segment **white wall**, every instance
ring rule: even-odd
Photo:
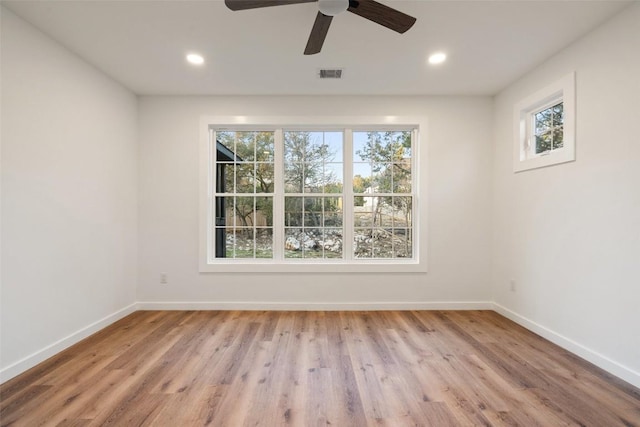
[[[9,378],[124,313],[135,300],[137,269],[137,113],[135,96],[2,7],[1,49],[2,59],[2,274],[0,380]]]
[[[495,100],[494,210],[493,293],[503,312],[640,387],[640,208],[640,24],[640,4],[636,3],[621,14],[531,72],[498,95]],[[519,100],[572,71],[576,71],[577,119],[576,162],[513,174],[512,169],[512,146],[513,106]],[[516,292],[509,291],[509,279],[516,279]]]
[[[205,302],[198,307],[232,306],[236,303],[256,303],[245,307],[279,307],[275,302],[290,306],[309,307],[307,303],[342,304],[403,303],[426,307],[433,303],[489,301],[491,225],[490,214],[492,103],[490,98],[386,97],[302,97],[141,97],[139,103],[140,155],[140,220],[138,301],[144,302]],[[198,273],[198,149],[201,115],[326,115],[328,111],[332,115],[402,115],[427,117],[428,164],[419,166],[428,178],[428,192],[425,197],[428,211],[428,252],[428,274],[304,274]],[[160,272],[168,273],[169,283],[163,286],[159,283]],[[146,307],[176,307],[168,304],[145,304]]]

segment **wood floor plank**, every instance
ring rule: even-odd
[[[528,426],[573,426],[640,427],[640,390],[534,334],[492,311],[286,312],[260,311],[139,311],[119,321],[0,386],[0,426],[269,426]]]

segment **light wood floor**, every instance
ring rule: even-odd
[[[1,386],[0,425],[10,426],[202,426],[430,426],[511,425],[532,426],[640,426],[640,391],[490,311],[321,312],[137,312]]]

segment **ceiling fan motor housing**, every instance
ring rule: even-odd
[[[349,6],[349,0],[318,0],[318,7],[320,12],[327,16],[335,16],[346,11]]]

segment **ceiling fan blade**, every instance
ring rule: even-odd
[[[416,18],[412,17],[397,10],[384,5],[374,0],[350,0],[348,10],[353,13],[386,27],[399,33],[403,33],[410,29],[416,21]]]
[[[309,55],[316,54],[320,52],[326,37],[333,17],[325,15],[319,11],[315,21],[304,52],[305,55]]]
[[[304,3],[315,2],[319,0],[225,0],[225,3],[228,8],[234,11],[266,7],[286,5]]]

